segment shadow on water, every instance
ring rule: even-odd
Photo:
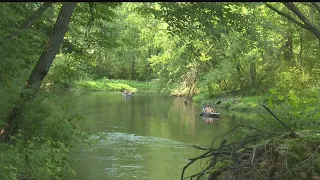
[[[190,147],[194,144],[210,146],[214,138],[229,131],[239,123],[249,123],[257,119],[253,116],[238,116],[236,112],[232,114],[226,111],[221,111],[220,119],[207,119],[200,117],[201,108],[197,107],[191,102],[185,105],[182,98],[176,98],[162,95],[152,92],[138,92],[132,96],[124,96],[118,92],[95,92],[80,98],[74,105],[74,109],[88,120],[82,124],[85,130],[91,129],[92,131],[103,134],[98,144],[88,149],[83,149],[81,153],[83,160],[78,163],[76,167],[77,176],[73,179],[147,179],[172,180],[179,179],[181,174],[182,168],[189,162],[188,159],[196,156],[203,152]],[[188,169],[187,174],[196,173],[201,169],[201,162]],[[98,138],[93,135],[92,138]]]

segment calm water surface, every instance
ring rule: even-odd
[[[194,104],[190,103],[185,106],[182,98],[176,98],[162,95],[152,92],[138,92],[132,97],[125,98],[120,92],[95,92],[78,98],[74,105],[77,112],[81,115],[85,117],[87,121],[82,124],[84,128],[100,134],[100,136],[93,135],[91,138],[98,138],[99,143],[93,145],[89,148],[81,149],[80,155],[82,159],[75,167],[77,175],[73,179],[93,180],[104,179],[120,180],[133,179],[172,180],[180,179],[182,168],[189,162],[187,158],[193,158],[203,152],[192,148],[191,145],[211,145],[213,138],[229,131],[239,123],[245,124],[254,121],[240,117],[245,117],[221,111],[222,113],[220,120],[209,121],[203,119],[199,116],[201,109]],[[205,162],[199,162],[190,167],[185,174],[189,175],[199,172]]]

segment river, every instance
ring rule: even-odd
[[[210,146],[214,138],[229,131],[240,123],[242,124],[251,123],[255,118],[248,119],[233,112],[228,112],[220,110],[221,113],[220,120],[213,120],[203,119],[199,116],[201,109],[191,102],[185,105],[182,98],[160,95],[154,92],[137,92],[134,96],[125,98],[120,92],[95,92],[82,96],[76,100],[74,106],[76,111],[86,119],[82,124],[84,130],[90,130],[100,135],[92,135],[92,138],[98,138],[98,143],[92,145],[88,148],[81,149],[80,154],[81,160],[75,166],[76,176],[71,179],[95,180],[104,179],[119,180],[136,179],[165,180],[175,180],[180,179],[182,168],[189,162],[188,158],[193,158],[202,153],[202,151],[191,147],[191,145],[205,145]],[[200,171],[205,162],[198,162],[188,168],[185,175],[190,175]]]

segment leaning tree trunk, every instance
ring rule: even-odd
[[[10,140],[10,136],[14,135],[18,128],[18,122],[19,118],[22,108],[23,104],[28,101],[33,100],[39,89],[44,78],[47,74],[52,63],[63,41],[64,36],[67,31],[71,17],[76,6],[76,2],[64,2],[62,6],[55,24],[53,30],[53,32],[37,63],[32,72],[24,88],[24,91],[21,93],[19,102],[12,110],[9,116],[7,124],[5,128],[4,138],[6,142]]]
[[[40,8],[39,8],[20,26],[18,31],[16,31],[13,33],[6,36],[0,40],[0,46],[1,46],[6,43],[11,41],[12,40],[13,40],[20,35],[22,30],[26,30],[27,29],[38,20],[43,13],[54,3],[52,2],[44,2]]]

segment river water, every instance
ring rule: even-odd
[[[92,135],[92,138],[98,138],[98,143],[82,149],[79,154],[81,161],[77,162],[75,169],[77,174],[73,179],[82,180],[97,180],[101,179],[122,180],[136,179],[165,180],[175,180],[180,179],[182,168],[189,162],[188,158],[192,158],[204,152],[191,147],[193,145],[203,145],[210,146],[214,138],[229,131],[239,123],[243,124],[250,123],[256,119],[254,118],[248,119],[248,114],[240,116],[239,113],[221,111],[220,120],[204,119],[199,116],[201,108],[192,103],[185,105],[182,98],[160,95],[154,92],[137,92],[134,96],[125,98],[120,92],[94,92],[78,98],[74,105],[76,111],[86,119],[82,124],[84,130],[90,130],[100,135]],[[185,175],[190,175],[199,172],[206,162],[198,162],[188,168]]]

